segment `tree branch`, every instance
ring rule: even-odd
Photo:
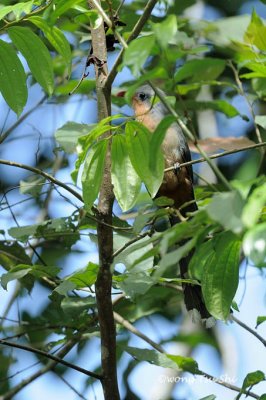
[[[66,184],[58,180],[53,176],[37,168],[24,164],[2,159],[0,159],[0,164],[11,166],[19,168],[30,171],[38,175],[42,176],[49,181],[55,184],[56,185],[61,187],[73,195],[79,200],[83,202],[82,196],[76,191],[70,187]]]
[[[127,329],[132,333],[145,341],[145,342],[149,344],[155,349],[161,353],[166,354],[167,354],[162,348],[162,347],[153,341],[141,332],[131,324],[131,323],[115,312],[114,311],[115,320]],[[225,381],[215,377],[203,371],[199,370],[199,375],[203,376],[207,379],[212,381],[224,387],[234,391],[248,395],[253,398],[258,399],[261,397],[252,392],[244,390],[243,392],[242,388],[241,388],[231,384]]]
[[[230,314],[230,319],[236,323],[244,329],[246,330],[253,335],[266,347],[266,340],[254,330],[248,326],[243,322],[241,321],[232,314],[231,316]]]
[[[101,375],[88,371],[85,369],[68,362],[58,357],[39,349],[34,348],[26,345],[23,345],[5,340],[4,339],[0,339],[0,344],[6,346],[23,350],[43,356],[56,362],[64,365],[68,367],[84,374],[90,377],[101,380],[104,378]]]
[[[102,384],[105,400],[120,400],[117,378],[116,361],[116,329],[113,315],[112,294],[112,274],[111,270],[113,250],[113,231],[111,227],[112,221],[112,212],[114,197],[112,189],[111,174],[111,140],[110,140],[106,157],[102,183],[100,189],[97,218],[106,224],[98,223],[97,228],[99,255],[99,269],[95,285],[95,289],[101,341],[101,360],[103,375]],[[99,121],[111,115],[111,86],[105,84],[107,75],[107,63],[100,66],[95,63],[96,87],[98,110],[98,119]],[[96,29],[91,29],[93,55],[102,62],[106,61],[107,57],[106,40],[103,22],[100,27]],[[100,0],[88,0],[89,8],[94,9],[100,7]],[[109,136],[111,132],[107,132],[104,136]]]
[[[126,45],[127,45],[140,34],[141,31],[151,14],[152,11],[156,4],[158,0],[149,0],[146,5],[144,9],[143,13],[135,25],[126,43]],[[118,55],[113,66],[108,75],[106,81],[106,86],[111,86],[118,72],[118,66],[121,64],[123,55],[125,48],[125,46],[123,46]]]
[[[259,143],[252,145],[247,146],[242,148],[226,151],[212,155],[209,156],[210,159],[214,159],[229,155],[235,153],[244,151],[258,148],[266,146],[266,142],[261,142],[263,143]],[[186,167],[186,166],[195,164],[203,162],[207,162],[205,158],[199,158],[199,159],[186,162],[179,165],[180,169],[182,167]],[[176,168],[177,167],[173,166],[168,168],[167,168],[163,171],[166,172],[170,171]]]

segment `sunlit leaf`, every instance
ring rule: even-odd
[[[246,256],[249,257],[252,262],[258,267],[266,267],[266,222],[260,224],[255,226],[246,233],[243,240],[243,249]]]

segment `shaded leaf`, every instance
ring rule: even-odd
[[[235,233],[239,233],[242,231],[243,227],[242,219],[241,218],[244,205],[244,201],[240,195],[236,190],[231,192],[214,194],[214,195],[210,203],[205,208],[210,218],[219,223],[226,229],[228,229]],[[225,208],[226,210],[226,219],[225,216]]]
[[[210,80],[215,80],[224,70],[226,65],[226,61],[221,59],[211,58],[204,58],[196,60],[198,59],[189,60],[176,72],[175,77],[175,82],[180,82],[185,79],[191,79],[192,82],[196,82]]]
[[[62,57],[68,69],[69,76],[71,72],[71,63],[72,57],[70,45],[66,38],[61,30],[54,26],[48,25],[46,21],[42,18],[37,16],[32,16],[27,19],[34,24],[40,29],[41,29],[51,44],[55,49]]]
[[[12,41],[17,48],[22,54],[25,58],[33,75],[37,81],[50,96],[53,92],[54,84],[54,79],[52,61],[50,54],[47,48],[39,37],[30,29],[25,27],[15,26],[7,29],[9,35]]]
[[[202,291],[206,306],[209,311],[215,318],[225,320],[228,318],[232,301],[238,287],[240,254],[241,242],[232,232],[225,232],[224,233],[217,235],[213,241],[214,251],[207,263],[206,262],[202,276]]]
[[[18,115],[22,112],[27,100],[27,96],[26,75],[23,67],[14,49],[10,44],[0,40],[0,91],[4,99],[7,103],[10,108]]]
[[[84,167],[81,178],[82,182],[83,200],[84,198],[85,208],[88,210],[90,210],[92,206],[98,195],[98,194],[102,180],[104,168],[106,152],[107,152],[108,142],[107,140],[101,140],[94,145],[90,151],[85,161]]]

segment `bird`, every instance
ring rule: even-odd
[[[167,130],[162,144],[162,148],[165,164],[165,168],[176,166],[177,167],[164,173],[163,181],[155,197],[165,196],[173,200],[173,207],[179,210],[182,216],[186,217],[188,212],[195,212],[198,208],[195,199],[193,184],[193,171],[191,165],[179,169],[178,165],[191,160],[191,154],[185,137],[181,129],[177,123],[173,123]],[[148,128],[150,132],[153,132],[164,117],[169,113],[156,94],[154,90],[148,83],[137,88],[132,98],[132,106],[136,120],[140,122]],[[200,319],[206,322],[212,318],[206,307],[204,302],[200,285],[194,285],[186,283],[182,283],[184,298],[184,302],[187,310],[191,312],[195,319]],[[180,271],[180,275],[182,279],[188,279],[188,264],[194,252],[190,252],[187,256],[182,258],[179,263]],[[174,216],[170,217],[170,222],[172,226],[180,221]],[[166,96],[162,89],[157,89],[162,96]]]

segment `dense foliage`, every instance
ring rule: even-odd
[[[190,282],[201,282],[206,307],[217,320],[227,321],[239,309],[234,299],[238,287],[241,263],[244,259],[248,268],[263,271],[266,265],[266,180],[263,174],[265,166],[266,24],[254,9],[251,15],[235,15],[239,5],[233,11],[223,4],[218,5],[228,16],[212,21],[190,17],[190,7],[195,1],[160,1],[139,35],[127,43],[147,2],[135,1],[124,4],[118,1],[101,1],[107,16],[81,0],[30,1],[26,2],[1,1],[0,6],[0,89],[7,114],[17,113],[17,117],[7,128],[4,122],[0,142],[18,152],[18,137],[11,141],[14,132],[43,103],[67,108],[85,98],[95,99],[93,67],[104,70],[107,60],[98,60],[90,46],[91,31],[105,24],[112,96],[113,113],[100,121],[68,118],[54,131],[53,152],[47,150],[40,140],[35,154],[36,164],[20,164],[12,159],[0,161],[10,169],[17,167],[28,171],[12,198],[13,188],[6,175],[1,183],[1,208],[5,221],[0,231],[1,295],[8,305],[2,310],[0,361],[1,378],[0,391],[3,400],[10,398],[35,379],[16,384],[9,378],[17,362],[9,347],[12,340],[16,343],[63,357],[77,345],[76,363],[89,342],[100,336],[94,287],[99,269],[99,262],[95,254],[97,242],[97,225],[106,223],[100,220],[96,202],[102,186],[106,157],[111,159],[111,178],[115,200],[111,225],[114,245],[112,264],[113,305],[119,334],[117,355],[119,364],[124,353],[131,355],[123,375],[125,399],[135,398],[127,378],[136,365],[136,360],[198,375],[206,375],[190,353],[203,342],[221,351],[215,329],[204,330],[197,322],[190,334],[171,335],[167,341],[185,342],[190,348],[186,355],[169,354],[148,340],[139,348],[128,345],[134,330],[133,323],[159,314],[172,323],[182,327],[188,317],[182,306],[181,280],[177,273],[177,263],[194,248],[194,254],[190,263]],[[211,182],[200,176],[195,191],[199,210],[173,227],[169,227],[168,218],[174,211],[168,198],[154,198],[163,180],[164,164],[161,146],[166,130],[174,121],[181,125],[193,151],[205,159],[213,172]],[[169,113],[152,135],[143,125],[123,113],[137,87],[148,80],[168,93],[165,100]],[[207,119],[200,128],[199,116],[209,111],[212,116],[219,112],[221,137],[204,138],[197,135],[210,123]],[[29,309],[25,304],[18,308],[19,323],[8,319],[19,301],[35,291],[41,290],[42,306],[38,311]],[[122,89],[112,83],[117,71],[112,66],[123,46],[124,50],[118,73],[124,77],[122,86],[126,93],[125,99],[115,95]],[[242,388],[243,392],[266,379],[263,372],[248,370]],[[224,130],[229,119],[236,119],[242,128],[238,139]],[[91,373],[101,374],[100,358],[95,354],[96,362],[89,369],[89,378],[84,385],[84,394],[92,382]],[[48,360],[37,354],[42,365],[38,376],[54,368],[59,360]],[[220,165],[208,155],[223,151],[231,153]],[[55,369],[57,376],[64,376],[67,366]],[[46,116],[44,111],[38,124],[46,126]],[[265,322],[266,317],[258,315],[257,325]],[[248,150],[235,159],[235,153],[242,149]],[[27,207],[31,207],[34,215],[27,218]],[[266,394],[259,396],[251,392],[251,397],[265,399]],[[235,100],[240,98],[246,103],[244,108]],[[19,210],[13,204],[14,200],[19,203]],[[206,384],[206,396],[210,393]]]

